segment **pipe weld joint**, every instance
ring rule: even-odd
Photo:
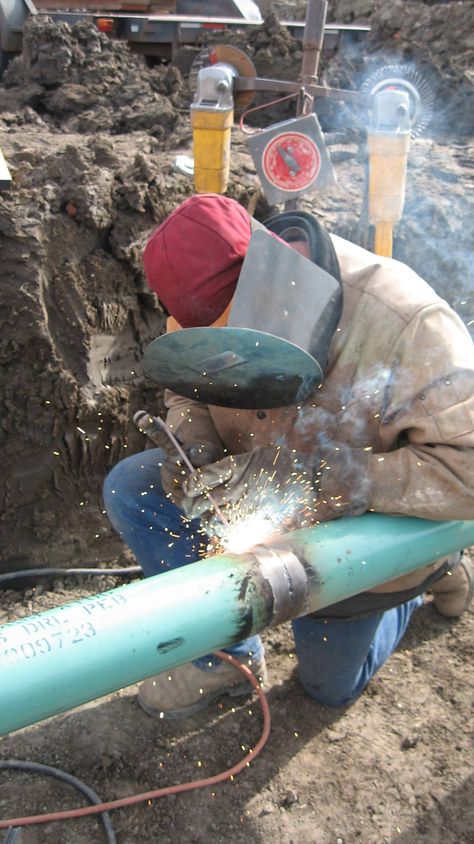
[[[261,576],[265,579],[270,587],[273,598],[272,616],[269,626],[274,627],[282,623],[306,614],[308,610],[308,581],[307,574],[303,565],[296,555],[291,551],[284,549],[256,546],[252,551],[258,563]]]

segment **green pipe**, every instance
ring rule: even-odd
[[[259,546],[242,555],[221,555],[93,596],[0,627],[0,736],[107,694],[219,648],[230,645],[251,634],[324,607],[416,569],[436,559],[474,544],[474,521],[436,522],[368,514],[354,519],[345,518],[288,534],[271,546]]]

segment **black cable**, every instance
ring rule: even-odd
[[[20,838],[22,831],[20,827],[10,827],[7,832],[7,834],[4,840],[3,844],[15,844],[20,841]]]
[[[97,795],[94,790],[75,777],[61,770],[39,763],[16,760],[8,760],[4,761],[0,761],[0,769],[13,769],[49,775],[61,781],[68,783],[77,789],[90,800],[91,804],[98,805],[103,802]],[[98,814],[103,824],[108,844],[116,844],[117,840],[112,824],[109,813],[104,811]],[[11,831],[13,834],[17,828],[12,827],[7,834],[7,841]],[[12,841],[17,840],[14,837]]]
[[[15,579],[19,577],[35,576],[76,576],[81,575],[124,576],[130,576],[143,573],[141,566],[132,566],[125,568],[110,569],[92,568],[76,568],[72,569],[56,568],[41,568],[22,570],[0,574],[0,583]]]

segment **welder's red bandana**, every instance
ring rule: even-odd
[[[216,194],[200,194],[191,197],[185,201],[153,232],[144,250],[143,257],[148,284],[157,294],[163,305],[183,328],[211,325],[222,313],[232,298],[252,233],[250,216],[235,200]]]

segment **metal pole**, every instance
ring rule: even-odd
[[[324,37],[324,29],[328,3],[324,0],[309,0],[306,15],[303,42],[303,55],[301,77],[302,86],[297,99],[296,116],[310,114],[313,109],[313,96],[307,92],[305,85],[314,85],[317,81],[318,65]],[[284,211],[296,210],[298,206],[298,199],[289,199],[284,204]]]
[[[301,79],[303,85],[310,84],[316,84],[317,80],[319,61],[323,43],[324,36],[324,32],[328,3],[324,0],[309,0],[307,8],[303,41],[303,55]]]
[[[474,522],[437,522],[367,513],[359,518],[345,518],[288,534],[271,546],[259,546],[242,555],[219,555],[39,614],[0,627],[0,735],[6,734],[174,667],[293,618],[299,617],[391,580],[474,543]]]

